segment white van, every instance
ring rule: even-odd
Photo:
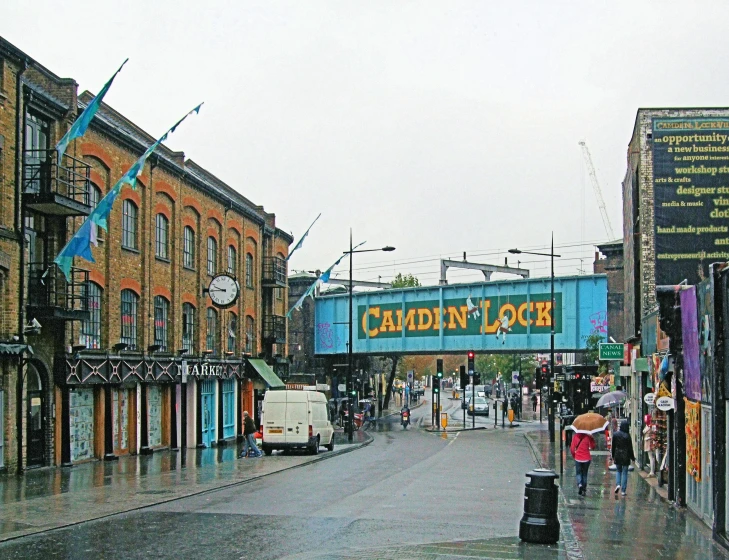
[[[312,391],[290,390],[270,390],[265,393],[263,404],[262,425],[262,451],[269,456],[273,450],[284,450],[298,448],[305,448],[312,454],[317,454],[322,444],[331,452],[334,447],[333,438],[334,430],[329,417],[329,409],[326,397],[323,393]]]

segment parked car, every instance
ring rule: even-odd
[[[469,400],[467,412],[469,416],[476,415],[482,415],[488,417],[489,415],[489,405],[487,400],[483,397],[476,397],[473,400],[473,405]]]

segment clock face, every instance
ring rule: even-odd
[[[218,307],[229,307],[233,305],[237,299],[239,294],[239,285],[236,279],[226,274],[221,274],[214,277],[209,284],[208,291],[210,297],[214,305]]]

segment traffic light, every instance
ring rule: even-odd
[[[549,364],[546,360],[541,363],[541,373],[542,383],[547,383],[549,382],[551,377]]]
[[[465,389],[469,383],[469,377],[467,373],[466,372],[466,366],[461,365],[460,368],[460,386],[462,391],[465,391]]]
[[[537,389],[541,389],[543,386],[544,382],[542,376],[542,372],[541,367],[536,367],[535,370],[535,384]]]
[[[472,351],[468,351],[467,355],[468,361],[468,367],[467,367],[469,375],[473,375],[475,371],[474,361],[475,359],[475,353]]]
[[[440,381],[443,377],[443,360],[441,359],[437,359],[436,369],[437,373],[437,377]]]
[[[433,384],[432,391],[433,395],[437,395],[440,391],[440,388],[441,382],[439,378],[435,377],[433,380]]]
[[[473,376],[473,384],[476,385],[480,385],[481,383],[481,377],[480,373],[474,373]]]

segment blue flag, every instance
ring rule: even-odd
[[[71,127],[58,143],[56,149],[58,156],[59,165],[68,145],[71,141],[84,135],[91,121],[98,110],[103,99],[110,88],[114,79],[129,59],[126,59],[97,95],[87,106]]]
[[[74,235],[58,254],[54,261],[65,275],[66,279],[70,281],[70,271],[74,257],[78,256],[91,262],[95,262],[91,252],[91,244],[97,245],[97,225],[108,232],[108,219],[114,203],[124,184],[129,184],[132,188],[136,188],[136,180],[141,173],[148,158],[157,147],[192,113],[198,113],[201,107],[201,103],[181,119],[158,140],[148,148],[145,152],[118,181],[115,185],[99,202]]]
[[[312,223],[303,235],[299,240],[293,249],[289,254],[286,259],[288,261],[297,249],[301,247],[310,230],[319,218],[321,216],[321,212],[317,217]]]

